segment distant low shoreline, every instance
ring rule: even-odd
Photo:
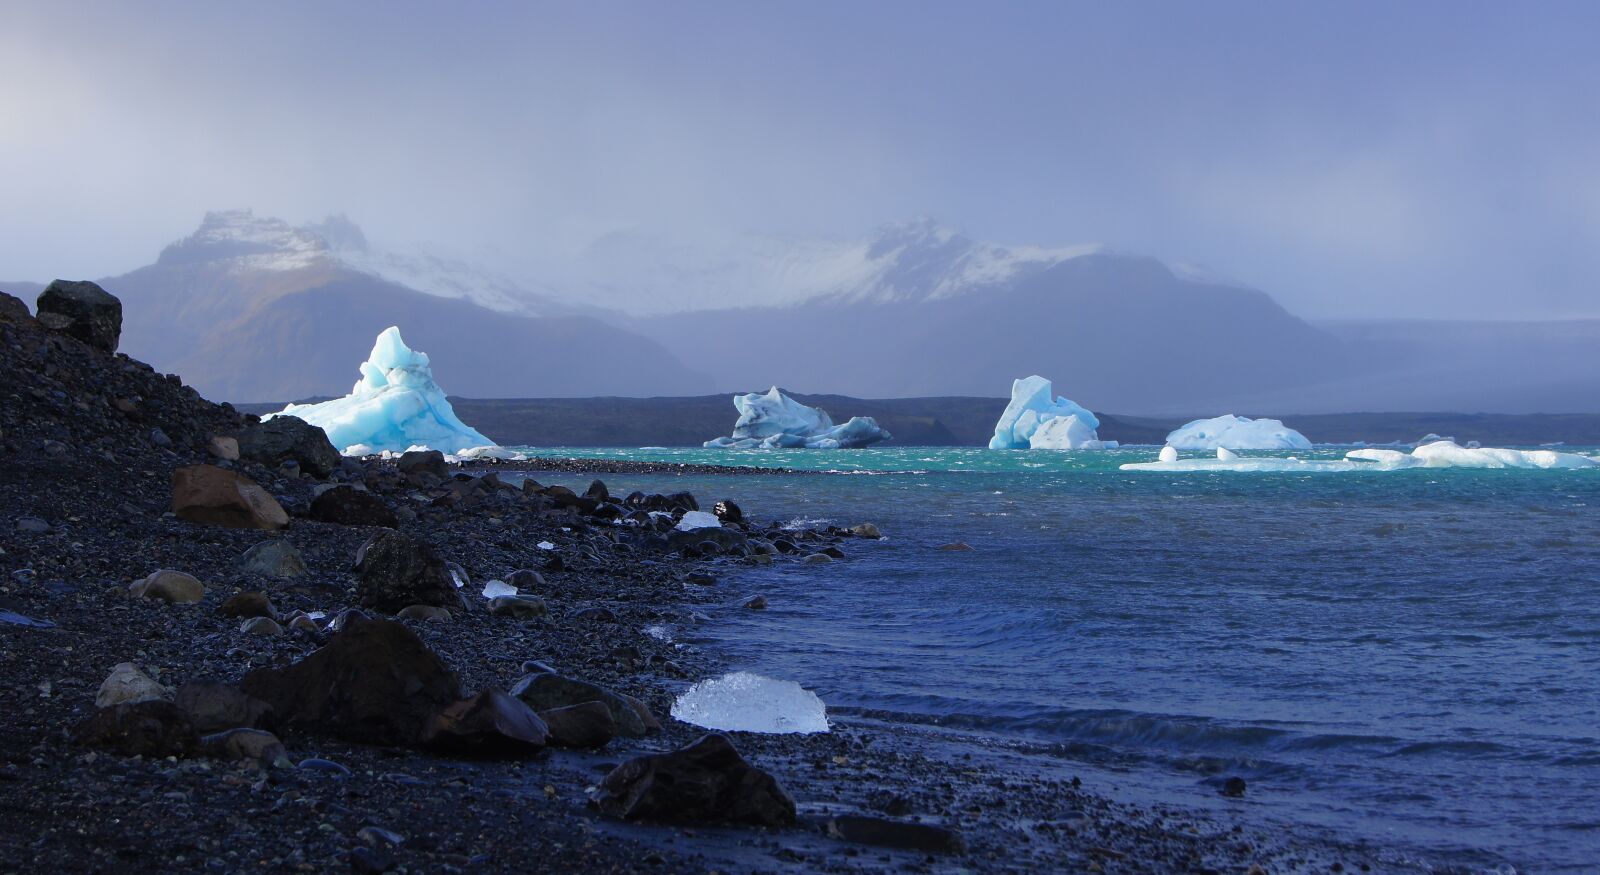
[[[710,438],[727,434],[736,416],[728,394],[706,396],[647,398],[594,397],[590,398],[450,399],[458,417],[505,446],[554,447],[697,447]],[[1194,416],[1228,413],[1281,419],[1316,443],[1351,444],[1411,443],[1431,434],[1495,446],[1535,446],[1554,443],[1600,445],[1600,413],[1508,414],[1429,412],[1365,412],[1297,415],[1270,411],[1201,411]],[[896,436],[891,446],[985,446],[992,435],[994,424],[1007,403],[1005,398],[947,397],[888,399],[859,399],[846,396],[793,394],[800,403],[821,407],[835,417],[871,416]],[[1168,433],[1193,417],[1101,414],[1100,438],[1128,444],[1162,445]],[[284,404],[236,404],[241,412],[261,414],[281,410]]]

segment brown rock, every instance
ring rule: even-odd
[[[828,823],[828,832],[832,837],[849,842],[932,853],[960,853],[963,849],[963,843],[958,833],[942,826],[893,820],[870,816],[842,815],[834,816]]]
[[[208,447],[210,453],[216,458],[227,461],[237,461],[240,457],[239,446],[236,438],[224,436],[216,436],[210,439]]]
[[[397,618],[421,621],[444,622],[450,622],[452,617],[449,611],[445,608],[429,605],[419,605],[407,606],[396,614]]]
[[[150,757],[189,756],[199,748],[199,735],[187,714],[170,702],[157,700],[120,704],[98,710],[73,730],[73,741],[82,746],[106,750],[125,755],[137,755]]]
[[[552,673],[545,672],[527,675],[511,688],[512,694],[540,712],[591,702],[600,702],[611,712],[617,735],[638,738],[660,729],[660,724],[646,706],[638,700],[594,684]]]
[[[616,735],[616,725],[607,706],[598,700],[539,712],[549,731],[548,744],[556,747],[579,748],[597,748],[605,745]]]
[[[258,727],[267,722],[272,710],[268,704],[250,696],[233,686],[215,681],[191,681],[178,689],[175,704],[188,715],[198,731],[209,732],[242,727]]]
[[[493,616],[499,616],[517,619],[527,619],[543,616],[547,609],[543,599],[530,595],[506,595],[492,598],[488,603],[488,612]]]
[[[239,592],[226,600],[215,610],[218,616],[233,618],[249,618],[260,617],[276,619],[277,614],[269,599],[263,592]]]
[[[379,744],[416,744],[435,714],[459,700],[459,679],[413,632],[398,622],[370,618],[348,611],[339,631],[325,646],[285,668],[252,670],[241,683],[243,691],[271,705],[279,726],[297,726],[360,742]]]
[[[202,755],[216,759],[231,760],[254,759],[266,765],[285,768],[291,765],[286,749],[275,735],[264,730],[245,728],[238,728],[203,736],[200,740],[200,751]]]
[[[186,573],[169,569],[160,569],[129,587],[129,593],[135,596],[159,600],[172,604],[192,604],[202,601],[206,591],[204,585],[197,579]]]
[[[445,708],[433,717],[424,733],[424,745],[433,750],[460,755],[483,757],[516,757],[536,753],[547,744],[548,729],[538,715],[524,703],[499,690],[489,689]]]
[[[276,530],[288,525],[288,515],[273,497],[253,481],[235,472],[208,465],[195,465],[176,469],[173,474],[173,491],[172,510],[179,518],[198,523],[225,527]]]
[[[596,800],[601,810],[621,818],[687,822],[735,822],[771,826],[792,825],[797,814],[794,801],[772,775],[745,762],[726,735],[711,733],[675,752],[636,758],[617,767],[602,781]]]

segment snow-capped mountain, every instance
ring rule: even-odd
[[[597,240],[580,259],[573,276],[586,301],[638,316],[740,307],[788,307],[817,302],[844,304],[885,304],[948,299],[1013,284],[1068,260],[1105,251],[1097,244],[1063,247],[1011,246],[975,241],[930,218],[883,226],[868,237],[851,240],[804,239],[761,236],[738,237],[719,244],[674,243],[653,235],[620,231]]]
[[[371,346],[371,337],[390,325],[399,325],[418,348],[435,356],[442,383],[462,395],[489,397],[686,394],[709,389],[709,382],[652,340],[543,298],[498,275],[443,258],[393,252],[372,246],[358,227],[341,217],[301,226],[239,210],[208,213],[198,230],[164,249],[154,264],[98,282],[124,301],[123,350],[160,368],[178,373],[209,397],[237,401],[281,401],[344,393],[357,377],[349,357]]]
[[[416,246],[404,251],[372,245],[358,226],[342,215],[332,216],[320,222],[294,226],[279,218],[256,216],[250,208],[208,212],[197,231],[167,247],[158,258],[157,265],[213,263],[239,274],[340,268],[357,271],[437,297],[464,300],[495,311],[523,315],[543,315],[571,310],[501,274],[461,260],[429,253]]]

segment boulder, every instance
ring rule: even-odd
[[[794,801],[772,775],[747,763],[726,736],[713,732],[674,752],[633,758],[619,766],[602,779],[596,801],[601,810],[620,818],[683,822],[732,822],[771,826],[787,826],[795,821],[796,809]]]
[[[98,710],[73,730],[73,741],[79,745],[131,756],[135,755],[156,758],[189,756],[198,750],[200,742],[199,735],[186,713],[168,701],[151,700],[119,704]]]
[[[242,691],[271,705],[277,724],[327,733],[351,741],[376,744],[403,745],[419,743],[435,714],[460,700],[458,677],[409,629],[399,622],[366,618],[356,612],[347,612],[336,635],[325,646],[287,667],[258,669],[246,675],[241,685]]]
[[[52,282],[38,297],[36,305],[38,323],[51,330],[73,337],[105,352],[116,352],[122,324],[122,306],[120,301],[91,281],[67,281],[58,279]]]
[[[740,523],[745,519],[742,510],[735,502],[727,500],[721,500],[714,505],[713,512],[718,519],[724,523]]]
[[[284,629],[274,620],[268,617],[256,617],[243,620],[240,625],[240,633],[262,637],[281,637],[284,633]]]
[[[960,853],[963,849],[962,840],[957,832],[941,826],[892,820],[869,816],[841,814],[829,820],[827,827],[830,836],[848,842],[931,853]]]
[[[240,459],[240,451],[237,439],[225,436],[215,436],[209,441],[208,450],[214,457],[226,461],[236,461]]]
[[[521,591],[537,591],[544,590],[547,584],[545,580],[539,572],[531,569],[519,569],[506,577],[506,582]]]
[[[433,450],[412,450],[402,454],[397,464],[398,470],[414,483],[424,482],[423,475],[428,475],[440,481],[449,480],[451,475],[450,467],[441,451]]]
[[[685,530],[674,530],[667,536],[669,549],[692,555],[702,553],[743,555],[749,552],[748,536],[734,529],[719,526]]]
[[[543,616],[547,609],[543,599],[533,595],[505,595],[492,598],[488,603],[488,610],[491,615],[521,619],[526,619]]]
[[[277,614],[268,597],[262,592],[240,592],[228,598],[216,610],[217,615],[230,618],[277,618]]]
[[[603,504],[610,501],[610,493],[603,481],[596,479],[590,485],[585,492],[584,496],[597,504]]]
[[[342,456],[332,444],[323,429],[293,416],[278,415],[250,427],[239,434],[237,440],[240,458],[275,469],[287,461],[297,462],[301,470],[321,479],[325,479],[341,466]]]
[[[608,707],[601,701],[593,701],[580,704],[542,711],[538,714],[546,725],[549,733],[548,744],[555,747],[578,748],[597,748],[606,745],[616,734],[616,724]]]
[[[134,596],[158,600],[171,604],[194,604],[203,600],[206,590],[203,584],[197,579],[186,573],[169,569],[162,569],[154,572],[145,578],[130,585],[129,592]]]
[[[660,724],[646,706],[636,699],[590,683],[553,673],[534,673],[521,678],[511,689],[510,693],[540,712],[593,702],[601,702],[610,712],[619,736],[638,738],[660,729]]]
[[[391,613],[413,605],[429,605],[448,608],[461,606],[461,600],[444,561],[428,542],[394,531],[386,531],[375,536],[362,547],[358,557],[357,604]]]
[[[173,697],[172,690],[160,684],[132,663],[125,662],[116,665],[97,691],[95,702],[97,708],[106,708],[121,704],[130,704],[146,701],[169,700]]]
[[[321,493],[311,503],[309,517],[315,520],[342,525],[361,525],[394,528],[398,526],[398,521],[394,513],[382,499],[372,493],[359,490],[347,485],[340,485]]]
[[[265,765],[280,768],[289,768],[292,764],[285,748],[274,734],[263,730],[247,728],[238,728],[203,736],[200,740],[200,755],[216,759],[227,760],[255,759]]]
[[[8,322],[18,324],[32,324],[34,320],[25,302],[14,296],[0,292],[0,322]]]
[[[186,683],[178,689],[174,703],[187,714],[199,732],[206,733],[242,727],[249,728],[258,727],[267,722],[272,711],[270,705],[245,693],[236,687],[220,682],[203,680]]]
[[[243,553],[239,561],[240,570],[246,573],[281,579],[295,578],[306,574],[308,570],[301,554],[293,544],[281,539],[273,539],[254,545]]]
[[[253,481],[235,472],[208,465],[195,465],[176,469],[173,474],[172,512],[178,517],[196,523],[234,528],[274,530],[284,528],[288,523],[288,515],[273,497]]]
[[[882,537],[881,532],[875,524],[869,523],[862,523],[855,526],[851,527],[850,531],[854,536],[864,539],[879,539]]]
[[[549,733],[545,724],[529,706],[499,690],[490,689],[444,708],[432,718],[424,732],[423,744],[432,750],[459,755],[485,757],[515,757],[536,753],[546,745]]]

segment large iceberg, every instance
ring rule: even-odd
[[[342,447],[347,455],[400,452],[419,446],[453,454],[472,448],[495,446],[493,441],[463,423],[455,414],[442,389],[433,380],[427,354],[407,348],[397,327],[389,327],[379,335],[369,356],[360,368],[362,376],[348,396],[324,402],[300,405],[290,404],[276,415],[291,415],[322,428],[335,447]]]
[[[699,727],[716,730],[782,734],[827,732],[829,728],[824,704],[816,694],[793,682],[774,679],[743,671],[696,683],[674,701],[670,714],[676,719]]]
[[[1100,422],[1092,412],[1063,397],[1053,397],[1051,381],[1035,375],[1014,381],[1010,401],[996,425],[994,435],[989,444],[990,449],[1100,449],[1117,447],[1117,442],[1099,440],[1096,431]]]
[[[1231,415],[1225,415],[1214,418],[1192,421],[1170,433],[1167,438],[1167,445],[1180,450],[1211,450],[1219,448],[1253,450],[1307,450],[1312,448],[1311,442],[1299,432],[1274,419],[1252,419]]]
[[[804,405],[785,395],[775,385],[766,393],[752,393],[734,396],[733,402],[739,414],[731,437],[724,437],[705,442],[703,447],[722,449],[757,449],[796,448],[825,449],[858,448],[891,439],[892,435],[880,427],[872,417],[854,417],[841,425],[835,425],[825,411]]]

